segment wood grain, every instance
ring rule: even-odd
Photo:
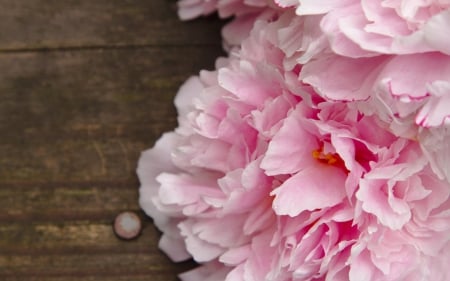
[[[1,159],[0,182],[35,178],[41,180],[110,180],[129,179],[140,151],[151,144],[162,132],[173,128],[176,124],[176,116],[172,101],[178,87],[189,75],[193,75],[201,68],[212,67],[214,59],[219,53],[217,48],[202,48],[187,46],[182,48],[183,56],[177,56],[181,47],[168,47],[160,48],[150,47],[134,49],[92,50],[16,53],[0,55],[0,91],[2,95],[0,106],[0,131],[4,132],[0,141],[0,155],[7,155]]]
[[[185,46],[186,44],[193,45],[220,45],[220,22],[213,17],[204,18],[186,23],[180,22],[176,15],[176,1],[158,0],[19,0],[0,0],[0,24],[2,32],[0,34],[0,50],[4,51],[8,50],[66,48],[104,47],[108,48],[122,46],[124,47],[154,45],[158,46],[169,45]]]
[[[182,82],[202,69],[213,69],[215,58],[221,55],[220,28],[223,23],[213,16],[186,23],[179,22],[176,15],[176,1],[154,0],[149,1],[127,0],[0,0],[0,280],[62,281],[79,280],[143,280],[164,281],[177,280],[177,274],[193,267],[193,261],[174,265],[157,247],[160,234],[138,206],[138,182],[135,172],[137,161],[141,151],[150,147],[163,132],[173,129],[176,125],[176,114],[173,104],[173,98]],[[124,241],[117,238],[112,231],[112,222],[117,214],[125,209],[139,213],[144,225],[142,235],[134,241]]]

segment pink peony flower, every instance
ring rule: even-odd
[[[419,57],[425,62],[439,66],[438,70],[417,75],[418,66],[406,56],[385,55],[368,58],[349,58],[333,54],[326,37],[312,24],[320,21],[321,16],[296,17],[290,8],[295,1],[279,1],[285,11],[278,10],[269,17],[258,17],[246,39],[230,52],[229,58],[217,60],[217,71],[201,71],[200,76],[190,78],[180,89],[175,102],[179,115],[179,127],[173,132],[164,134],[153,148],[143,153],[138,165],[138,174],[141,182],[140,203],[163,233],[159,246],[176,262],[193,257],[201,266],[180,276],[182,280],[272,281],[309,280],[320,281],[385,281],[449,280],[450,274],[446,267],[450,260],[450,185],[442,168],[448,158],[436,159],[442,148],[435,149],[438,136],[448,141],[448,135],[437,134],[446,123],[446,116],[437,98],[445,99],[446,56],[434,52]],[[297,7],[297,11],[309,7],[323,14],[353,1],[328,2],[322,7],[302,0],[304,6]],[[417,121],[406,125],[403,131],[389,124],[391,116],[406,124],[410,118]],[[413,108],[402,104],[405,96],[418,101]],[[434,95],[423,91],[436,87]],[[398,69],[409,69],[408,73],[400,74]],[[435,127],[421,129],[425,123]],[[399,115],[387,111],[398,110]]]

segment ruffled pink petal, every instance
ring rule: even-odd
[[[331,207],[341,202],[346,195],[345,188],[345,184],[346,174],[341,169],[324,164],[316,164],[297,173],[286,181],[280,186],[274,190],[271,194],[275,196],[273,204],[274,211],[279,215],[288,215],[293,217],[306,210],[311,211],[324,208]]]
[[[312,156],[313,150],[320,148],[317,138],[309,132],[305,130],[305,123],[304,119],[308,113],[305,114],[303,109],[300,105],[296,110],[292,111],[290,115],[286,118],[282,126],[278,132],[273,138],[261,163],[261,168],[265,170],[268,175],[281,174],[287,174],[296,172],[303,168],[307,167],[316,160]]]
[[[344,0],[342,1],[326,0],[318,2],[313,0],[298,0],[299,4],[300,3],[296,11],[297,15],[305,15],[324,14],[331,11],[350,4],[356,1],[354,0]]]
[[[193,226],[195,225],[195,221],[191,220],[186,220],[178,224],[181,234],[185,239],[185,243],[187,251],[191,254],[195,261],[200,262],[208,262],[213,260],[223,254],[226,250],[218,245],[211,243],[199,238],[197,234],[193,232]]]
[[[178,3],[178,13],[179,17],[183,20],[187,20],[195,18],[202,15],[206,15],[211,13],[215,11],[217,7],[218,0],[207,0],[209,1],[201,0],[180,0]]]
[[[185,246],[184,240],[180,239],[181,237],[182,236],[175,238],[171,237],[166,233],[164,234],[163,234],[158,244],[159,248],[166,253],[169,257],[171,259],[175,262],[179,262],[181,261],[188,260],[192,256],[187,252],[186,248],[186,244]]]
[[[334,56],[326,56],[309,63],[304,66],[300,74],[300,79],[305,83],[309,84],[324,98],[334,101],[348,101],[363,100],[368,99],[372,91],[373,85],[379,69],[385,61],[385,57],[366,58],[356,59]]]
[[[424,39],[432,48],[445,54],[450,55],[450,38],[447,36],[443,36],[448,32],[448,28],[450,25],[450,10],[446,10],[434,16],[425,24],[424,31]]]
[[[392,198],[392,190],[388,187],[386,182],[370,181],[363,179],[360,182],[360,188],[356,195],[357,199],[363,202],[362,208],[367,212],[374,214],[379,219],[381,223],[393,229],[399,229],[410,220],[411,216],[410,210],[407,204],[403,201]]]
[[[416,123],[421,126],[426,127],[437,127],[450,124],[450,82],[446,81],[439,80],[432,83],[427,87],[430,96],[424,105],[419,112],[416,117]]]
[[[445,10],[431,17],[419,30],[407,36],[395,38],[392,44],[392,50],[396,53],[415,53],[437,51],[448,55],[450,54],[449,41],[448,36],[441,36],[445,34],[450,23],[450,10]]]
[[[275,97],[276,94],[281,92],[280,83],[282,79],[281,75],[274,70],[266,66],[261,66],[257,68],[250,62],[243,60],[239,62],[239,72],[232,69],[224,69],[219,70],[219,85],[234,95],[240,100],[254,107],[258,107],[264,104],[266,100]]]

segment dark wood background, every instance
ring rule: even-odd
[[[60,281],[79,280],[164,281],[177,280],[176,274],[194,266],[191,262],[174,266],[156,246],[160,235],[150,220],[138,209],[138,182],[135,172],[137,160],[141,151],[151,146],[160,135],[176,126],[176,115],[172,102],[177,89],[185,79],[204,68],[211,69],[217,56],[222,54],[220,42],[220,22],[214,16],[189,22],[180,22],[176,15],[176,1],[160,0],[0,0],[0,280],[37,280]],[[137,211],[144,220],[143,234],[136,240],[128,242],[117,239],[112,230],[112,221],[117,214],[125,210]]]

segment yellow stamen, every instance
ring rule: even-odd
[[[330,165],[332,165],[338,162],[339,158],[340,157],[336,154],[330,153],[325,154],[323,153],[323,149],[321,148],[322,149],[317,149],[312,151],[312,156],[313,158],[318,160],[321,162],[326,163]]]
[[[326,155],[325,156],[328,161],[328,164],[332,165],[332,164],[336,163],[338,159],[333,155],[329,153]]]
[[[313,158],[315,159],[319,159],[321,155],[322,152],[318,150],[313,150],[312,153]]]

